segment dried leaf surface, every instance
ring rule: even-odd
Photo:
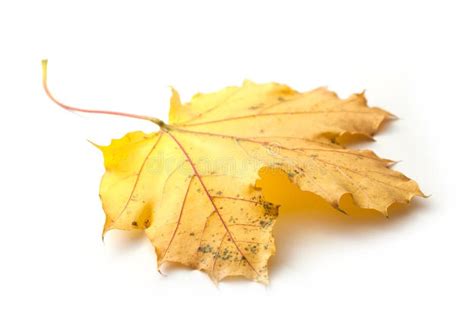
[[[290,180],[304,190],[318,195],[337,208],[343,195],[351,194],[357,206],[377,210],[387,215],[387,208],[395,203],[407,203],[414,195],[423,196],[416,183],[399,172],[390,169],[391,161],[380,158],[369,150],[350,150],[337,143],[343,136],[356,135],[371,137],[383,122],[392,116],[381,109],[369,107],[363,94],[355,94],[346,99],[341,99],[334,93],[322,87],[303,94],[281,84],[257,84],[246,81],[241,87],[230,87],[215,93],[195,95],[189,104],[181,104],[178,93],[173,90],[168,126],[155,133],[132,132],[106,146],[99,146],[103,153],[106,172],[101,182],[100,193],[106,217],[104,233],[111,229],[144,229],[155,247],[159,265],[168,262],[175,262],[206,271],[215,282],[229,276],[244,276],[264,283],[268,281],[267,259],[275,253],[272,229],[278,214],[278,206],[265,201],[260,190],[255,188],[259,170],[264,167],[282,170],[287,173]]]

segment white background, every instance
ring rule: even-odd
[[[174,314],[181,311],[232,314],[285,311],[330,314],[473,313],[473,238],[474,212],[472,205],[473,76],[472,21],[473,9],[460,1],[370,1],[304,1],[215,1],[4,1],[0,1],[0,117],[1,139],[0,314],[83,314],[91,312],[122,314]],[[178,89],[186,101],[197,91],[211,91],[249,79],[259,82],[278,81],[304,91],[324,84],[344,96],[366,89],[370,104],[381,106],[402,118],[386,128],[369,147],[382,156],[403,161],[395,167],[418,181],[429,200],[416,200],[407,213],[377,225],[361,226],[346,218],[328,223],[310,215],[300,219],[283,212],[275,229],[278,253],[271,261],[269,287],[247,281],[225,281],[216,287],[203,272],[165,268],[166,277],[157,273],[153,248],[141,235],[111,232],[102,244],[100,236],[104,218],[98,198],[98,184],[103,171],[100,153],[85,140],[105,144],[131,130],[154,130],[150,123],[120,118],[70,114],[49,101],[41,89],[40,59],[50,59],[50,87],[60,100],[82,107],[125,111],[166,118],[170,84]]]

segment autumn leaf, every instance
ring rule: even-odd
[[[272,232],[278,213],[278,206],[266,201],[255,184],[262,168],[284,171],[290,180],[302,190],[311,192],[321,197],[338,210],[342,196],[350,194],[358,207],[377,210],[386,215],[389,207],[395,203],[408,203],[413,196],[423,196],[416,182],[391,169],[392,161],[380,158],[371,151],[347,149],[341,144],[342,140],[355,136],[372,137],[383,122],[391,118],[390,114],[380,108],[368,107],[364,93],[342,99],[324,87],[303,93],[277,83],[261,84],[245,81],[242,86],[226,88],[215,93],[195,95],[189,103],[182,104],[178,93],[173,89],[168,123],[152,117],[112,112],[80,109],[62,104],[51,95],[46,84],[46,62],[43,62],[45,91],[57,103],[68,110],[117,115],[148,120],[157,124],[160,129],[152,133],[132,132],[106,146],[96,146],[103,152],[105,171],[100,187],[100,195],[106,216],[103,234],[112,229],[128,230],[143,229],[155,248],[159,267],[166,262],[174,262],[205,271],[216,282],[228,276],[242,276],[264,283],[268,282],[268,259],[276,252]]]

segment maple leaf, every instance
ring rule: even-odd
[[[159,125],[160,129],[154,133],[132,132],[106,146],[97,146],[103,153],[105,170],[100,187],[100,195],[106,216],[103,234],[112,229],[128,230],[143,229],[155,248],[159,267],[166,262],[175,262],[207,272],[216,283],[227,276],[242,276],[264,283],[268,281],[268,260],[275,252],[272,229],[278,214],[278,206],[265,200],[260,189],[255,187],[261,169],[266,168],[284,171],[290,180],[302,190],[319,195],[334,207],[339,209],[341,197],[349,193],[358,207],[378,210],[387,216],[387,208],[396,203],[408,203],[413,196],[423,196],[416,182],[389,168],[392,161],[380,158],[371,151],[347,149],[340,143],[345,137],[359,135],[371,138],[382,123],[392,116],[386,111],[368,106],[364,94],[355,94],[346,99],[341,99],[334,93],[322,87],[302,94],[281,83],[257,84],[247,81],[240,87],[229,87],[215,93],[195,95],[188,104],[182,104],[176,91],[172,90],[169,123],[151,117],[112,112],[80,109],[62,104],[53,98],[46,85],[46,63],[44,63],[44,87],[49,96],[65,109],[87,112],[119,115],[149,120]]]

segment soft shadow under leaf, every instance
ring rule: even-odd
[[[358,207],[354,202],[350,194],[343,195],[340,199],[340,208],[336,209],[319,196],[311,192],[302,191],[299,187],[290,181],[286,173],[281,170],[266,168],[262,168],[259,174],[261,178],[257,181],[256,186],[262,189],[265,199],[273,203],[281,205],[282,210],[300,215],[310,210],[317,211],[320,216],[326,220],[340,220],[341,216],[349,216],[355,219],[369,221],[378,221],[385,220],[385,217],[378,211],[371,209],[366,209]]]

